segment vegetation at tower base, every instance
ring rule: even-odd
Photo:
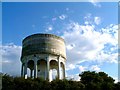
[[[92,89],[101,90],[113,90],[114,88],[114,82],[115,80],[111,77],[107,75],[107,74],[103,72],[99,72],[97,73],[93,71],[94,72],[86,71],[81,74],[78,75],[81,77],[81,83],[83,83],[85,85],[86,89],[87,90],[94,90]]]
[[[78,75],[81,77],[80,81],[66,80],[67,79],[61,80],[57,79],[52,81],[53,82],[49,82],[46,80],[41,79],[43,78],[30,79],[32,78],[25,79],[21,77],[13,77],[6,74],[1,74],[2,76],[2,90],[120,90],[120,82],[114,83],[114,79],[106,74],[107,73],[101,72],[97,72],[99,73],[94,72],[86,71]]]

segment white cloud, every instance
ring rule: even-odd
[[[59,19],[64,20],[67,18],[67,17],[68,16],[63,14],[59,16]]]
[[[87,21],[85,21],[85,24],[88,25],[90,23]]]
[[[50,31],[54,28],[51,26],[49,26],[48,29]]]
[[[51,19],[53,20],[51,21],[56,21],[58,19],[55,17]]]
[[[72,64],[76,67],[76,65],[82,62],[88,61],[86,62],[92,61],[96,61],[97,63],[101,63],[105,62],[110,63],[116,63],[117,61],[117,53],[113,53],[112,51],[116,50],[118,45],[118,37],[117,39],[118,30],[117,25],[112,25],[105,28],[103,28],[98,31],[96,29],[94,25],[80,25],[80,24],[75,22],[71,22],[65,29],[64,33],[62,37],[64,38],[66,42],[67,58],[67,65]],[[113,48],[109,50],[107,50],[105,46],[107,44],[108,44],[107,48]],[[98,69],[97,66],[95,70],[99,70],[99,67]],[[112,47],[108,46],[110,45],[114,47]]]
[[[101,22],[101,18],[99,17],[94,17],[94,20],[95,24],[99,25]]]
[[[49,25],[47,26],[45,31],[48,32],[52,31],[53,30],[53,26],[51,25]]]
[[[68,15],[62,14],[61,15],[57,17],[53,17],[52,20],[52,21],[56,21],[57,19],[64,20],[68,17],[66,16]],[[70,10],[68,9],[70,8],[66,8],[66,11]]]
[[[100,69],[98,65],[92,65],[91,68],[91,70],[96,71],[100,71]]]
[[[92,15],[93,14],[90,13],[86,14],[84,18],[85,22],[85,24],[92,24]]]
[[[80,79],[79,74],[69,75],[68,74],[66,75],[68,80],[79,81],[80,81]]]
[[[21,65],[20,61],[21,51],[22,47],[20,46],[18,46],[12,43],[9,44],[1,46],[0,47],[1,52],[2,56],[2,71],[3,73],[7,73],[11,75],[18,75],[19,77],[20,73],[21,67],[20,69]]]
[[[73,49],[75,47],[74,44],[70,44],[72,45],[68,45],[65,47],[69,50]]]
[[[66,66],[66,70],[71,70],[75,69],[75,65],[71,64],[69,64]]]
[[[90,24],[88,25],[93,25],[94,24],[99,25],[101,22],[101,17],[95,16],[94,16],[90,13],[89,13],[85,15],[84,20],[84,22],[86,25]]]
[[[101,0],[89,0],[95,7],[99,7],[100,9],[101,5],[99,2]]]
[[[97,65],[92,65],[84,66],[80,65],[79,67],[78,65],[80,72],[89,71],[87,70],[93,71],[97,71],[97,72],[101,70],[99,66]]]
[[[82,72],[86,71],[87,67],[81,66],[79,66],[80,73],[81,72]]]
[[[118,81],[118,77],[113,77],[113,78],[115,81],[116,84]]]

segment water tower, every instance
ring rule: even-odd
[[[21,76],[26,78],[27,76],[28,78],[28,68],[29,70],[29,77],[34,78],[40,77],[46,80],[47,80],[51,81],[53,78],[54,72],[51,71],[56,70],[56,78],[63,79],[65,78],[65,70],[66,54],[64,38],[63,40],[61,37],[51,34],[34,34],[25,38],[22,43],[22,51],[21,60],[22,64],[21,71]]]

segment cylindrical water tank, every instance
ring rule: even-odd
[[[66,59],[66,55],[65,44],[64,39],[61,38],[61,37],[51,34],[34,34],[32,35],[31,35],[25,38],[22,43],[22,54],[21,58],[23,58],[25,56],[37,54],[47,54],[60,55],[64,58]]]

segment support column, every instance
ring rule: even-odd
[[[65,65],[64,63],[63,75],[63,79],[65,79]]]
[[[33,70],[31,68],[30,70],[30,76],[32,79],[32,74]]]
[[[24,76],[26,80],[27,78],[27,61],[25,62],[24,71]]]
[[[60,56],[58,56],[58,79],[60,79]]]
[[[21,77],[25,76],[24,75],[23,72],[24,74],[23,67],[24,67],[22,62],[21,73]]]
[[[50,72],[49,74],[50,70],[50,66],[49,59],[48,57],[46,58],[47,64],[47,78],[49,82],[50,80]]]
[[[34,63],[34,78],[37,78],[37,60],[35,60]]]

